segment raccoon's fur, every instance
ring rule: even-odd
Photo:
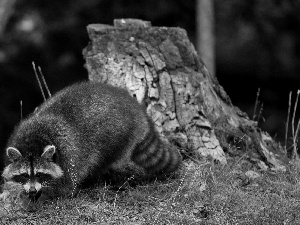
[[[83,82],[69,87],[59,92],[41,105],[36,111],[16,127],[8,142],[6,153],[6,166],[2,175],[6,181],[12,181],[22,183],[26,192],[34,196],[42,190],[50,187],[60,193],[59,195],[75,195],[79,186],[86,178],[91,177],[97,178],[108,169],[122,170],[129,164],[148,172],[153,173],[161,171],[167,173],[175,171],[181,163],[181,156],[178,151],[160,139],[151,120],[147,115],[144,107],[128,94],[126,90],[99,83]]]

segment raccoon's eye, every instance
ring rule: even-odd
[[[29,174],[27,173],[23,173],[19,175],[23,177],[25,178],[28,178],[29,176]]]
[[[38,172],[34,175],[37,177],[41,177],[43,174],[39,172]]]

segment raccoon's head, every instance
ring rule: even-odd
[[[22,184],[26,192],[29,196],[33,196],[40,195],[42,188],[47,186],[55,179],[57,179],[63,176],[63,171],[58,165],[53,162],[53,157],[56,150],[55,146],[51,145],[47,145],[40,156],[23,156],[20,151],[16,148],[12,147],[7,147],[6,153],[11,162],[4,170],[2,175],[5,180],[17,182]]]

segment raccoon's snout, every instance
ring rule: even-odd
[[[37,191],[35,187],[31,186],[28,192],[29,195],[32,196],[36,195],[38,191]]]
[[[24,186],[23,185],[24,189],[29,196],[34,196],[38,194],[41,190],[42,187],[40,183],[36,182],[30,182],[26,183]]]
[[[41,195],[42,192],[41,189],[37,189],[36,186],[32,185],[28,188],[25,188],[26,195],[30,198],[32,202],[33,202],[37,201]]]
[[[42,193],[42,191],[32,190],[34,191],[30,191],[28,194],[29,199],[30,198],[32,202],[36,202],[38,200]]]

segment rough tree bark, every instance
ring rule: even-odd
[[[204,64],[197,54],[194,47],[188,39],[186,31],[180,28],[152,27],[150,22],[131,19],[114,20],[114,26],[95,24],[87,26],[90,42],[83,52],[90,80],[109,84],[126,88],[132,96],[136,97],[139,102],[144,101],[147,106],[147,111],[152,117],[160,134],[174,143],[187,153],[191,153],[197,156],[209,156],[221,162],[226,163],[225,151],[233,155],[242,155],[256,162],[262,168],[270,168],[274,170],[284,170],[285,168],[281,160],[280,147],[269,135],[258,128],[256,122],[250,120],[247,115],[232,104],[230,99],[215,77],[211,76]]]

